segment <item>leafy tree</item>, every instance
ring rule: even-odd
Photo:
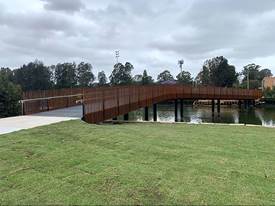
[[[233,85],[237,80],[238,75],[235,70],[234,66],[228,64],[228,60],[222,56],[214,58],[208,60],[204,63],[202,72],[200,72],[197,78],[198,83],[205,84],[203,85],[207,84],[215,86],[226,87],[232,87]]]
[[[158,79],[157,77],[158,82],[162,83],[163,82],[170,81],[174,81],[174,78],[170,72],[171,71],[166,70],[164,71],[158,75]]]
[[[4,73],[2,69],[1,68],[0,79],[0,118],[14,116],[18,115],[20,112],[20,105],[19,101],[21,98],[21,91],[20,86],[16,85],[9,80],[7,75],[5,74],[4,76],[3,72]]]
[[[137,75],[135,75],[133,79],[133,82],[136,84],[142,84],[142,78],[143,76],[139,74]]]
[[[10,69],[8,68],[1,68],[0,71],[0,76],[5,77],[7,80],[12,81],[14,80],[13,73],[14,72]]]
[[[273,76],[273,75],[270,69],[263,69],[261,70],[260,70],[259,74],[259,78],[258,78],[261,82],[265,77],[269,77]]]
[[[188,84],[192,84],[193,80],[190,73],[191,72],[183,71],[176,76],[178,77],[176,77],[179,83]]]
[[[74,63],[64,63],[62,64],[57,64],[55,67],[55,75],[56,87],[59,88],[72,88],[77,86],[77,79],[76,64]]]
[[[246,88],[248,85],[247,80],[248,82],[248,74],[249,76],[249,87],[250,89],[257,88],[261,87],[262,83],[262,81],[265,77],[269,77],[272,76],[271,70],[267,69],[260,70],[261,66],[253,63],[245,66],[242,72],[243,77],[242,82],[242,87]]]
[[[107,84],[107,78],[104,72],[105,71],[102,71],[98,73],[98,79],[99,83],[98,84],[99,86],[103,86]]]
[[[20,85],[24,91],[31,90],[45,90],[49,89],[53,86],[53,82],[51,81],[52,77],[52,74],[49,68],[44,65],[41,61],[36,60],[36,61],[30,63],[26,65],[23,65],[21,68],[14,70],[14,76],[13,78],[15,83]]]
[[[153,76],[150,76],[148,75],[146,70],[144,70],[142,77],[142,85],[146,85],[154,83],[154,81],[152,77]]]
[[[86,87],[90,86],[95,79],[95,77],[93,73],[92,72],[92,68],[91,64],[82,62],[77,66],[76,70],[77,74],[78,85],[81,87]]]
[[[205,66],[204,65],[202,71],[198,74],[195,80],[197,84],[202,85],[208,85],[212,84],[210,82],[210,70]]]
[[[132,64],[128,62],[127,61],[125,65],[118,63],[114,65],[114,69],[111,74],[109,78],[112,85],[124,85],[131,84],[132,82],[132,78],[131,73],[133,69],[134,68]]]
[[[275,99],[275,87],[272,88],[272,89],[268,87],[268,88],[264,90],[264,97],[267,98]]]

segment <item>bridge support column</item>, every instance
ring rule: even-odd
[[[217,103],[217,111],[219,115],[220,113],[220,109],[221,103],[220,105],[220,100],[218,100]]]
[[[212,104],[211,102],[212,106],[211,104],[212,108],[212,116],[214,116],[215,110],[215,100],[212,100]]]
[[[183,105],[183,99],[180,99],[180,119],[181,117],[180,121],[183,122],[184,121],[183,116],[184,116],[183,113],[183,108],[184,110]]]
[[[128,113],[124,115],[124,121],[128,121],[129,119],[129,113]]]
[[[144,108],[144,112],[145,118],[144,116],[145,121],[149,121],[149,108],[147,107]]]
[[[178,122],[178,101],[176,98],[175,103],[175,122]]]
[[[244,100],[244,108],[247,109],[248,109],[249,105],[248,100]]]
[[[243,108],[242,107],[242,101],[240,100],[239,99],[238,104],[239,109]]]
[[[153,116],[154,122],[157,122],[157,104],[154,104],[153,107]]]
[[[254,100],[252,100],[252,106],[255,107],[256,105],[256,101]]]

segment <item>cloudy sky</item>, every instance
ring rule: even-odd
[[[148,0],[30,0],[0,0],[0,65],[15,68],[23,64],[36,59],[42,60],[47,65],[70,61],[78,62],[83,61],[89,62],[93,65],[95,74],[100,70],[105,70],[109,75],[115,62],[114,51],[119,49],[121,62],[130,61],[135,67],[134,73],[140,73],[146,68],[153,77],[165,69],[171,70],[174,75],[179,72],[177,62],[180,58],[185,60],[184,68],[194,75],[198,73],[206,59],[222,55],[226,57],[240,71],[245,64],[252,63],[260,64],[264,68],[270,68],[275,74],[275,0]]]

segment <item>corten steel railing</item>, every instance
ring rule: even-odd
[[[178,85],[154,85],[152,86],[127,86],[119,87],[99,88],[95,88],[84,92],[83,113],[83,119],[89,123],[99,123],[117,116],[127,114],[128,112],[136,110],[140,108],[150,106],[156,103],[174,99],[208,99],[231,100],[254,100],[262,97],[262,92],[259,90],[253,90],[229,88],[209,87],[197,87]]]
[[[83,96],[84,92],[90,92],[91,88],[74,88],[70,89],[57,89],[53,90],[37,91],[32,91],[24,92],[23,95],[23,100],[21,100],[22,106],[22,114],[25,115],[33,114],[41,112],[53,110],[58,109],[75,106],[81,104],[82,99],[83,101]]]

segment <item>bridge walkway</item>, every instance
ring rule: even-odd
[[[0,135],[22,130],[27,129],[48,125],[55,123],[72,120],[82,119],[82,106],[74,106],[72,107],[71,107],[60,109],[29,115],[6,118],[4,118],[0,119]]]

